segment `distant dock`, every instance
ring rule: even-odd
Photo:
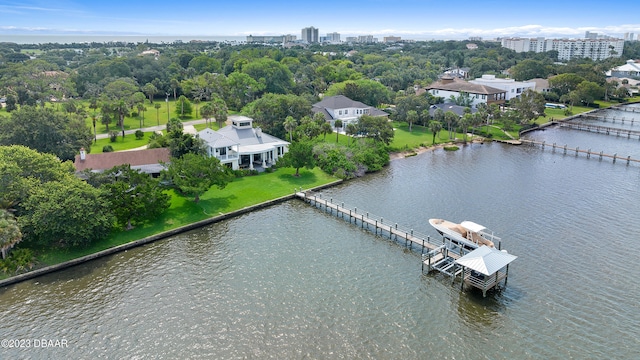
[[[587,159],[594,158],[601,160],[604,158],[608,158],[613,160],[613,164],[619,161],[628,165],[632,163],[640,163],[640,159],[631,158],[631,156],[624,157],[617,154],[607,154],[602,151],[598,152],[590,149],[584,149],[567,147],[567,145],[557,145],[556,143],[550,144],[549,143],[531,140],[521,140],[522,144],[526,144],[532,146],[540,146],[541,150],[549,149],[553,152],[565,155],[570,154],[577,156],[580,154],[586,155]]]

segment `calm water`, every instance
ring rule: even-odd
[[[0,338],[33,339],[67,339],[69,346],[63,349],[0,350],[0,358],[204,358],[221,358],[526,359],[636,359],[640,351],[638,328],[640,324],[640,256],[636,247],[640,238],[640,166],[559,154],[536,148],[477,143],[455,152],[436,151],[397,161],[379,173],[323,191],[324,195],[435,237],[426,220],[435,216],[456,221],[471,220],[487,226],[503,238],[503,247],[519,257],[512,265],[507,290],[484,298],[476,292],[462,292],[439,275],[421,275],[419,254],[295,200],[140,248],[0,290]],[[552,128],[530,135],[535,138],[604,150],[620,147],[619,153],[639,154],[640,141]]]

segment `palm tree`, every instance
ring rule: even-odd
[[[418,120],[419,118],[417,111],[413,110],[409,110],[406,115],[406,119],[409,124],[409,131],[412,132],[412,124]]]
[[[136,106],[139,113],[142,113],[141,124],[140,128],[144,127],[144,112],[146,109],[146,107],[141,103],[137,104]]]
[[[352,137],[356,135],[358,131],[358,129],[356,125],[352,123],[348,123],[346,127],[345,132],[346,134]],[[350,144],[350,139],[349,142]]]
[[[290,142],[292,142],[292,135],[293,129],[294,131],[297,126],[297,121],[291,116],[287,116],[283,124],[286,131],[289,132],[290,138]]]
[[[326,139],[326,135],[332,133],[333,131],[333,129],[330,123],[326,122],[323,122],[320,128],[320,129],[324,136],[323,141],[327,140]]]
[[[214,109],[212,104],[210,103],[206,103],[202,106],[201,110],[201,114],[206,121],[207,126],[209,126],[209,122],[214,113]]]
[[[429,129],[433,134],[433,138],[432,145],[434,145],[437,134],[442,128],[442,123],[438,121],[433,120],[431,121],[430,121],[428,125]]]
[[[452,138],[452,127],[458,118],[457,114],[451,111],[447,111],[444,115],[444,119],[447,125],[447,127],[449,135],[449,140],[453,139]]]
[[[463,140],[466,144],[467,138],[467,132],[468,128],[473,122],[473,115],[470,113],[465,113],[459,120],[459,125],[461,126],[463,134]]]
[[[99,116],[97,112],[94,110],[91,115],[93,127],[94,133],[94,143],[98,142],[97,141],[96,123],[98,116]]]
[[[222,128],[227,120],[228,114],[228,108],[225,102],[222,98],[216,96],[211,102],[213,110],[213,115],[215,118],[219,129]]]
[[[174,101],[177,99],[177,90],[180,85],[180,83],[177,79],[173,78],[170,81],[170,86],[173,91]]]
[[[156,108],[157,118],[157,124],[159,127],[159,109],[161,108],[161,104],[159,103],[155,103],[154,106],[155,110]]]
[[[157,92],[158,94],[158,88],[157,90],[156,86],[151,83],[147,83],[142,89],[144,93],[146,93],[149,99],[150,103],[153,103],[153,97]]]
[[[342,128],[343,122],[342,124],[342,120],[338,119],[337,118],[334,122],[334,126],[336,130],[336,143],[338,142],[339,138],[339,129]]]
[[[119,121],[118,124],[121,128],[123,138],[125,137],[124,122],[124,118],[127,113],[128,113],[130,109],[128,104],[123,100],[117,100],[113,105],[113,110],[118,116]]]
[[[22,234],[15,218],[12,213],[5,209],[0,209],[0,252],[3,260],[5,259],[9,250],[22,240]]]

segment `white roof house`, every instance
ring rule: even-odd
[[[608,76],[622,78],[628,77],[633,78],[640,78],[640,60],[627,60],[626,64],[616,67],[610,70],[606,75]]]
[[[450,77],[442,77],[439,81],[435,82],[428,86],[426,90],[432,95],[436,97],[440,97],[446,100],[452,96],[457,97],[467,93],[472,101],[472,107],[477,108],[477,104],[484,103],[490,105],[494,103],[501,105],[505,103],[506,95],[506,91],[495,87],[481,84],[476,84],[459,79]]]
[[[207,128],[199,132],[198,135],[205,143],[208,155],[217,157],[223,163],[235,170],[242,168],[247,168],[252,170],[256,167],[265,168],[272,165],[287,152],[289,143],[273,136],[263,133],[259,127],[253,128],[253,119],[243,116],[235,116],[231,118],[231,124],[217,131]]]
[[[520,96],[520,94],[528,89],[535,90],[536,84],[535,82],[518,82],[513,79],[496,78],[495,75],[488,75],[484,74],[481,78],[477,78],[473,80],[469,81],[471,83],[488,86],[506,91],[506,101]]]

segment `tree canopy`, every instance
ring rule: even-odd
[[[185,195],[194,197],[196,203],[200,200],[200,196],[210,189],[214,185],[222,190],[232,178],[228,170],[217,158],[188,153],[180,158],[174,158],[169,165],[167,170],[163,171],[163,177],[171,181],[174,187],[179,191]]]
[[[66,114],[57,112],[50,108],[43,108],[24,106],[18,110],[12,112],[9,118],[0,117],[0,145],[22,145],[41,152],[55,155],[62,160],[72,160],[81,148],[90,149],[93,138],[91,130],[80,117],[74,114]]]

